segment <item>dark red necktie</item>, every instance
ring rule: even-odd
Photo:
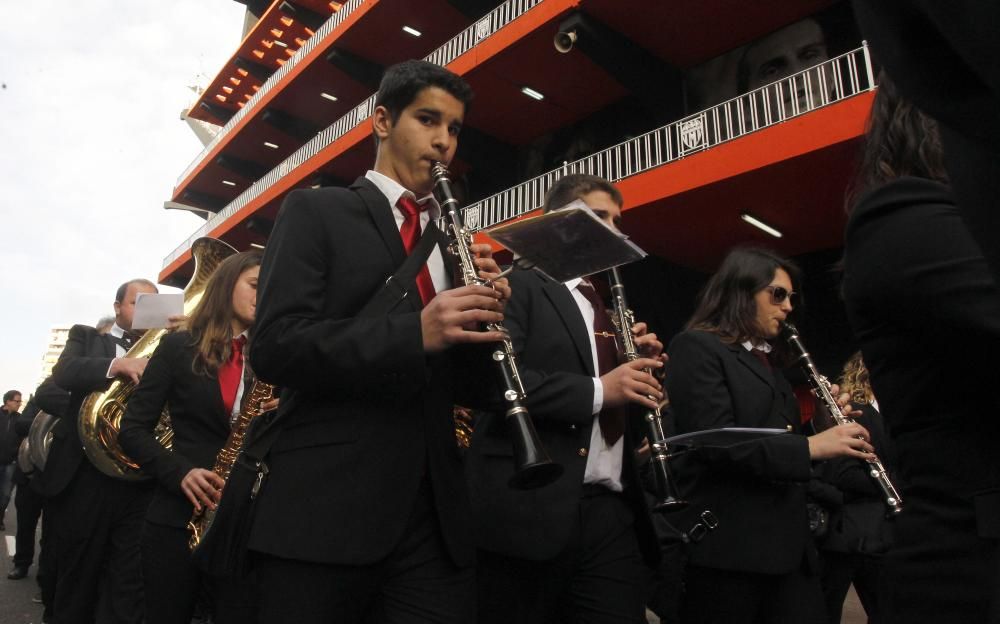
[[[606,374],[618,366],[618,351],[615,340],[615,330],[604,304],[591,283],[585,279],[577,285],[577,289],[592,305],[594,312],[594,330],[598,362],[598,376]],[[624,433],[626,409],[619,407],[602,409],[599,415],[599,423],[602,435],[609,446],[613,445]]]
[[[421,238],[420,213],[430,202],[426,202],[424,208],[413,199],[405,195],[400,197],[397,204],[404,216],[403,223],[400,230],[402,241],[407,254],[411,253]],[[423,305],[427,305],[436,294],[426,261],[416,276],[416,283]]]
[[[764,350],[756,348],[751,348],[750,350],[751,354],[757,358],[769,371],[773,370],[773,367],[769,359],[768,354]]]
[[[232,351],[229,360],[218,369],[218,377],[220,388],[227,417],[232,413],[243,371],[243,350],[246,339],[245,335],[232,339]]]

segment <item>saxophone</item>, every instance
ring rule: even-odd
[[[252,421],[262,413],[261,404],[273,398],[274,386],[256,379],[243,398],[240,412],[226,442],[217,455],[213,471],[221,477],[224,481],[228,481],[231,470],[244,445],[245,436]],[[189,547],[193,551],[210,528],[215,516],[215,510],[205,507],[194,513],[187,527],[190,532]]]

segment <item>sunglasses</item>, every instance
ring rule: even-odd
[[[798,293],[794,291],[790,291],[780,286],[768,286],[764,289],[770,292],[772,305],[780,305],[788,300],[794,305],[798,300]]]

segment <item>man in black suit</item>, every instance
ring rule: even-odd
[[[478,566],[479,622],[597,622],[644,621],[644,582],[648,572],[642,561],[657,562],[659,551],[639,482],[634,452],[641,437],[626,426],[628,405],[655,408],[661,396],[659,381],[640,369],[661,367],[662,344],[640,324],[636,342],[646,357],[619,366],[612,326],[603,304],[589,280],[574,279],[563,285],[536,271],[515,271],[511,277],[512,297],[507,307],[505,323],[517,354],[529,408],[544,447],[566,470],[555,482],[534,490],[514,490],[509,487],[511,448],[506,435],[502,412],[487,412],[477,423],[467,461],[467,472],[480,551]],[[582,199],[609,227],[619,227],[622,198],[615,186],[594,175],[569,175],[557,182],[546,197],[545,210],[562,208],[573,200]]]
[[[415,280],[387,283],[421,235],[441,236],[428,222],[440,212],[432,196],[431,163],[449,163],[472,91],[456,74],[424,61],[407,61],[386,70],[371,118],[378,151],[374,168],[348,188],[328,188],[294,192],[287,197],[267,247],[260,275],[257,323],[251,339],[250,362],[262,380],[284,387],[279,410],[284,426],[267,459],[269,474],[258,497],[249,545],[256,554],[256,571],[261,588],[261,622],[433,621],[466,624],[474,617],[473,551],[467,501],[452,417],[453,403],[477,403],[477,392],[494,374],[487,352],[465,343],[488,343],[502,339],[501,333],[472,331],[466,325],[499,320],[508,289],[504,280],[495,289],[479,286],[453,288],[446,255],[436,246]],[[361,309],[384,286],[406,290],[391,310],[369,314]],[[500,273],[486,245],[474,246],[480,271]]]
[[[83,624],[94,621],[131,623],[141,621],[142,616],[139,560],[139,532],[151,490],[149,484],[120,481],[101,473],[85,457],[78,431],[78,415],[81,404],[90,393],[105,390],[115,377],[137,382],[145,369],[146,359],[123,357],[135,336],[131,332],[135,301],[139,293],[156,293],[156,286],[147,280],[132,280],[119,287],[115,300],[115,324],[105,336],[88,326],[76,325],[71,328],[66,345],[53,371],[53,381],[71,394],[69,408],[53,430],[53,440],[45,470],[40,477],[40,488],[49,499],[48,510],[53,514],[52,529],[56,582],[52,623],[57,624]],[[40,403],[43,411],[51,408]]]
[[[4,517],[12,493],[14,482],[15,464],[20,438],[17,434],[16,427],[22,402],[21,392],[14,390],[9,390],[3,396],[3,403],[0,409],[0,531],[5,530]]]

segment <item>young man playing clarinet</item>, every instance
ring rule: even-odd
[[[512,296],[505,311],[505,323],[518,356],[529,409],[545,450],[566,469],[555,482],[535,490],[514,490],[508,487],[511,453],[501,412],[487,413],[477,424],[467,461],[467,471],[479,546],[477,575],[480,623],[643,622],[647,564],[658,560],[659,552],[638,477],[633,451],[643,437],[627,427],[627,408],[632,404],[654,409],[662,396],[660,383],[643,368],[660,369],[662,345],[641,323],[632,328],[642,357],[621,365],[611,321],[604,304],[588,278],[559,283],[535,270],[511,273]],[[622,201],[621,193],[605,179],[590,175],[566,175],[546,195],[545,211],[558,209],[579,198],[610,226],[619,227]]]
[[[441,211],[432,196],[431,163],[450,163],[472,92],[464,80],[437,65],[410,60],[389,68],[381,83],[371,120],[377,145],[376,165],[350,187],[295,191],[287,197],[267,246],[260,274],[257,323],[251,339],[251,364],[261,379],[285,388],[279,413],[285,424],[267,459],[269,475],[258,497],[249,545],[255,556],[261,603],[260,621],[272,623],[387,622],[449,622],[465,624],[475,620],[472,529],[452,418],[453,403],[476,404],[495,386],[488,352],[476,347],[502,339],[502,333],[474,329],[481,323],[500,321],[509,289],[502,279],[493,287],[452,285],[450,258],[437,245],[416,277],[399,284],[407,291],[390,309],[371,312],[362,309],[396,272],[421,236],[442,236],[431,222]],[[476,263],[484,279],[500,274],[487,245],[475,245]]]

